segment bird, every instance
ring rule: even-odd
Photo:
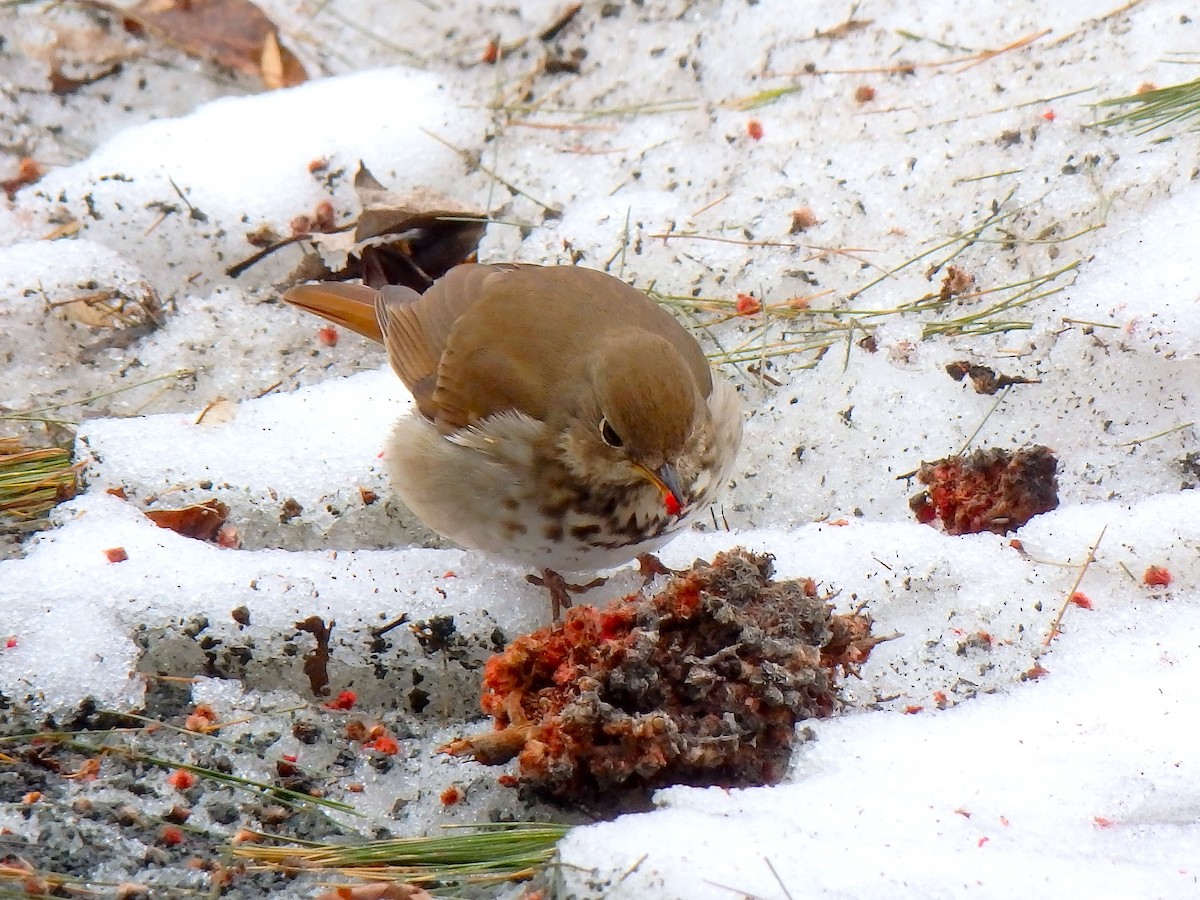
[[[603,582],[573,583],[563,573],[597,572],[648,558],[708,508],[731,475],[742,436],[742,403],[735,386],[715,375],[697,340],[669,313],[647,295],[610,274],[580,266],[464,263],[451,268],[422,294],[401,284],[374,287],[346,282],[320,282],[293,286],[282,295],[286,302],[384,344],[390,365],[414,396],[413,409],[395,423],[384,452],[393,491],[426,526],[456,544],[535,571],[528,579],[550,589],[554,620],[577,593]]]

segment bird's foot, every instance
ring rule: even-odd
[[[560,573],[550,569],[541,569],[541,576],[531,574],[526,576],[528,582],[537,586],[545,587],[550,594],[553,621],[559,621],[562,609],[572,607],[571,595],[584,593],[592,589],[603,585],[608,579],[598,578],[584,584],[569,583]]]
[[[643,589],[647,586],[658,576],[672,576],[681,574],[681,570],[671,569],[661,562],[653,553],[643,553],[636,557],[639,569],[639,573],[644,580]]]

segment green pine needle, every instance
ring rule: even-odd
[[[1102,101],[1096,106],[1105,107],[1125,106],[1130,108],[1107,117],[1095,124],[1099,127],[1119,125],[1134,125],[1138,134],[1144,134],[1174,123],[1186,123],[1200,116],[1200,78],[1192,81],[1146,91],[1131,95]],[[1200,123],[1191,123],[1189,129],[1200,127]]]

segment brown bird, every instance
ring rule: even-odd
[[[605,273],[586,268],[467,264],[454,267],[422,294],[398,285],[381,288],[327,282],[293,287],[283,299],[384,344],[392,367],[412,392],[416,409],[396,424],[385,453],[394,487],[403,502],[431,529],[454,542],[542,572],[534,581],[550,587],[556,619],[559,605],[571,605],[567,589],[580,590],[558,574],[611,568],[655,551],[708,507],[730,474],[742,433],[741,403],[733,386],[714,376],[697,342],[672,316],[638,290]]]

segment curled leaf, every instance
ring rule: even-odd
[[[228,517],[228,507],[219,501],[211,500],[201,504],[197,504],[179,509],[155,510],[147,510],[144,514],[160,527],[166,528],[182,535],[204,541],[212,541]]]
[[[363,283],[376,288],[389,284],[402,284],[421,292],[452,267],[466,260],[474,253],[485,230],[485,214],[428,189],[417,189],[407,193],[394,192],[384,187],[361,163],[354,184],[363,210],[350,233],[315,235],[311,237],[315,252],[307,257],[295,275],[300,279],[345,280],[359,278]]]

